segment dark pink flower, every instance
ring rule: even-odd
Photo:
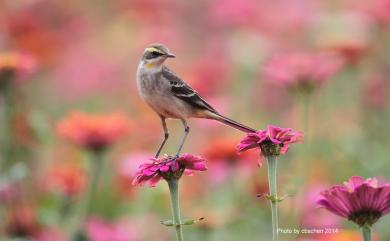
[[[183,173],[186,175],[192,175],[196,171],[203,171],[208,170],[206,166],[205,161],[202,157],[196,156],[189,154],[183,154],[177,158],[173,158],[169,156],[165,156],[161,158],[150,158],[151,162],[145,163],[139,166],[139,169],[133,181],[133,185],[141,185],[146,184],[152,187],[154,187],[162,178],[167,180],[174,179],[180,179]]]
[[[389,213],[390,213],[390,183],[379,185],[376,178],[369,178],[365,180],[359,176],[354,176],[342,185],[336,185],[327,190],[326,190],[321,193],[322,197],[318,202],[320,206],[341,217],[347,218],[361,226],[367,225],[371,225],[378,221],[379,218]]]
[[[327,80],[340,70],[343,65],[342,57],[334,54],[318,52],[291,52],[289,53],[285,53],[272,56],[264,65],[263,72],[263,79],[279,85],[291,88],[296,88],[312,90],[312,89],[321,85]]]
[[[301,141],[303,137],[303,133],[298,131],[294,131],[290,128],[283,128],[271,125],[268,125],[266,130],[260,130],[255,133],[248,133],[244,140],[243,138],[237,147],[238,151],[241,152],[254,148],[259,148],[261,151],[261,156],[277,156],[281,154],[285,154],[288,150],[290,144],[296,143]]]

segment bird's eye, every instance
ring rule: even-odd
[[[151,53],[151,57],[155,58],[161,56],[162,54],[160,52],[154,51],[152,52]]]

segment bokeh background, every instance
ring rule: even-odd
[[[142,101],[136,92],[135,75],[138,62],[146,46],[156,42],[166,44],[177,57],[166,63],[223,114],[258,129],[264,129],[268,123],[305,131],[305,143],[293,146],[288,154],[279,159],[278,183],[280,195],[290,195],[280,205],[280,227],[285,229],[318,228],[331,228],[333,234],[280,234],[280,240],[355,241],[361,238],[356,226],[317,207],[315,202],[320,192],[331,185],[344,182],[351,176],[376,177],[383,181],[390,180],[390,116],[389,107],[390,85],[390,0],[278,0],[274,1],[228,0],[194,1],[170,0],[55,1],[49,0],[1,0],[0,5],[0,82],[1,154],[0,194],[0,240],[69,240],[69,228],[75,226],[96,159],[83,144],[85,130],[96,133],[86,139],[98,142],[103,138],[109,139],[102,157],[102,172],[87,220],[80,224],[88,241],[162,241],[174,239],[174,231],[161,225],[159,221],[171,218],[168,187],[163,181],[156,188],[132,187],[131,182],[139,164],[152,157],[163,137],[159,119]],[[208,159],[208,171],[182,179],[181,192],[182,215],[186,218],[206,218],[201,222],[184,229],[187,241],[271,240],[271,217],[267,201],[256,196],[268,192],[266,168],[257,166],[259,157],[255,150],[238,156],[235,147],[244,134],[215,122],[194,119],[190,122],[191,132],[183,151],[200,155]],[[175,152],[183,131],[180,121],[168,121],[171,135],[164,152],[170,154]],[[390,240],[390,217],[385,217],[373,227],[376,240]]]

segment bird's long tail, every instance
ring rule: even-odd
[[[208,118],[216,120],[220,122],[236,129],[247,133],[252,133],[256,132],[256,130],[243,124],[237,122],[218,113],[210,113],[209,111],[209,115],[205,118]]]

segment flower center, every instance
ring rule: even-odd
[[[382,213],[378,211],[368,210],[362,210],[355,212],[351,213],[348,217],[348,219],[356,223],[360,226],[368,225],[371,226],[376,222],[378,221],[378,220],[382,215]]]
[[[178,163],[179,167],[179,169],[175,171],[170,170],[167,172],[165,172],[159,171],[159,175],[164,178],[164,179],[168,181],[171,180],[179,180],[183,174],[185,169],[185,167],[181,166],[180,163]],[[164,163],[173,162],[177,162],[177,160],[175,159],[169,159],[165,161],[164,162]]]
[[[262,152],[264,156],[279,156],[280,154],[280,150],[282,146],[282,144],[276,144],[271,141],[271,140],[268,139],[261,143],[260,142],[260,147]]]

